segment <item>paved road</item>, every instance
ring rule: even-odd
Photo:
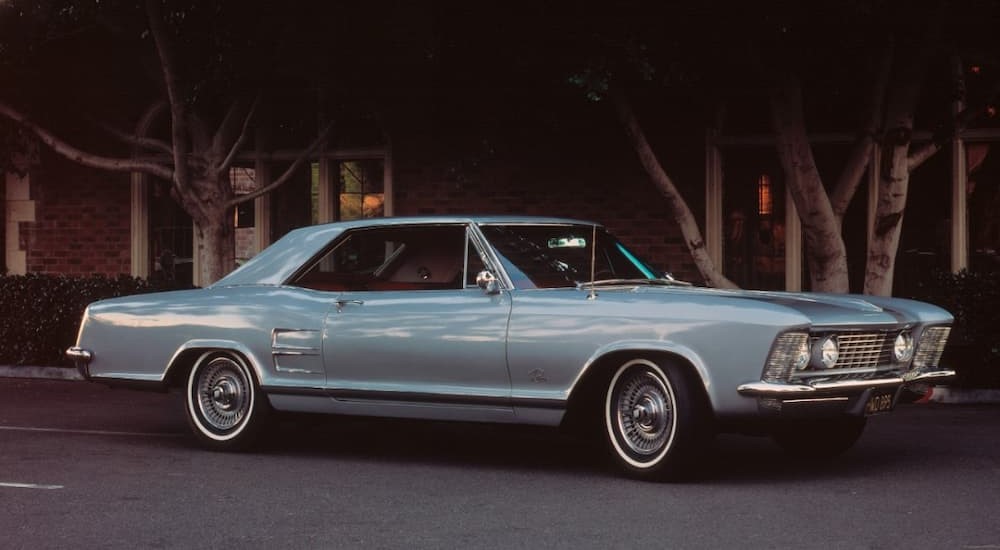
[[[720,437],[701,481],[670,485],[635,482],[615,476],[589,445],[548,430],[349,419],[300,419],[284,425],[266,449],[249,455],[201,452],[187,435],[177,395],[136,393],[78,382],[0,379],[0,548],[390,548],[943,548],[1000,549],[1000,406],[904,405],[892,415],[875,418],[857,448],[832,463],[802,463],[786,457],[765,439]]]

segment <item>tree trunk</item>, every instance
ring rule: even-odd
[[[708,254],[703,237],[694,216],[684,199],[662,167],[648,142],[628,101],[620,90],[611,88],[611,99],[614,103],[620,119],[632,145],[638,156],[643,167],[656,187],[667,200],[671,213],[679,226],[693,260],[708,285],[717,288],[738,288],[737,285],[724,276],[714,264]]]
[[[233,207],[230,203],[234,195],[227,172],[201,175],[191,181],[189,194],[177,196],[185,210],[191,215],[197,237],[198,247],[194,252],[199,259],[199,285],[206,286],[220,279],[235,268],[235,253]]]
[[[785,80],[771,92],[772,125],[776,135],[777,151],[782,164],[788,186],[801,220],[810,272],[811,290],[819,292],[848,293],[849,289],[846,248],[840,232],[840,224],[817,169],[806,131],[803,113],[801,91],[797,81],[789,78]]]
[[[895,264],[909,184],[908,156],[911,128],[897,127],[887,138],[884,147],[884,156],[888,161],[879,177],[878,195],[874,225],[868,249],[864,290],[865,294],[884,296],[892,295]]]
[[[220,279],[235,268],[234,232],[232,216],[222,213],[216,217],[195,222],[195,228],[198,238],[198,248],[195,252],[198,256],[200,264],[199,274],[201,286],[206,286]]]
[[[919,95],[924,69],[919,56],[911,56],[906,64],[901,67],[897,76],[898,82],[892,89],[886,111],[886,129],[882,147],[885,164],[880,175],[874,225],[868,247],[864,289],[865,294],[884,296],[892,295],[895,264],[907,196],[910,173],[910,161],[909,157],[913,128],[915,106]]]

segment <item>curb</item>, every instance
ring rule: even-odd
[[[72,367],[51,367],[29,366],[0,366],[0,378],[17,378],[40,379],[62,380],[83,381],[82,377],[76,369]]]
[[[935,387],[930,387],[925,395],[918,402],[923,403],[927,402],[953,404],[1000,404],[1000,389],[980,389],[952,388],[945,386],[939,386]]]

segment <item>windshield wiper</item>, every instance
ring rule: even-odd
[[[632,279],[626,278],[615,278],[611,279],[603,279],[590,282],[581,282],[577,283],[578,288],[588,288],[592,286],[634,286],[638,285],[655,286],[693,286],[689,282],[672,279],[661,278],[655,279],[646,279],[636,278]]]

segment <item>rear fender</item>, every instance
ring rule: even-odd
[[[186,378],[186,370],[191,367],[198,358],[206,352],[219,351],[228,351],[235,352],[244,357],[255,374],[258,382],[263,384],[263,371],[261,358],[243,343],[231,340],[213,339],[197,339],[186,342],[177,349],[170,360],[163,380],[165,384],[176,383],[179,379],[183,384],[183,379]]]

